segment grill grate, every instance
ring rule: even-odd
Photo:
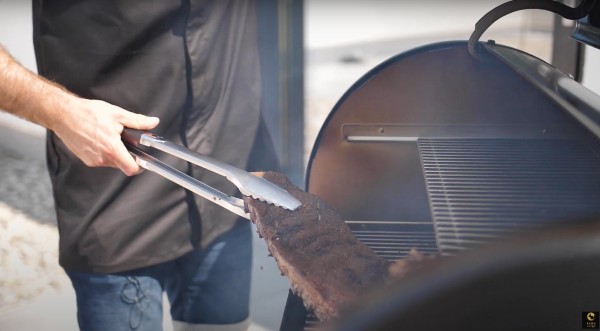
[[[304,328],[303,330],[307,331],[311,331],[322,330],[322,325],[321,323],[313,312],[309,311],[308,310],[306,317]]]
[[[442,253],[450,254],[516,231],[549,222],[600,215],[600,157],[579,141],[565,140],[475,139],[419,139],[418,143],[438,244]]]
[[[414,248],[423,253],[435,253],[438,251],[436,241],[432,224],[411,224],[407,225],[400,222],[396,223],[374,224],[367,222],[361,222],[347,221],[348,225],[356,237],[380,256],[388,260],[393,261],[404,257]]]
[[[565,140],[483,139],[417,139],[433,222],[405,222],[347,221],[355,236],[382,257],[392,261],[405,257],[413,247],[422,253],[431,254],[436,253],[451,254],[500,237],[545,223],[567,219],[600,215],[600,171],[600,145],[595,147],[585,145],[580,141]],[[318,330],[321,324],[310,310],[306,316],[304,330]]]

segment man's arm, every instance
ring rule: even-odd
[[[136,174],[140,169],[121,141],[120,135],[124,127],[146,130],[152,129],[158,125],[159,119],[129,112],[121,108],[99,100],[89,100],[78,97],[62,87],[39,76],[24,68],[5,50],[0,46],[0,109],[1,109],[44,127],[56,133],[72,152],[87,165],[92,167],[105,166],[120,168],[126,175]]]

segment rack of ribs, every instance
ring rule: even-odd
[[[412,268],[419,266],[425,258],[414,250],[406,259],[390,262],[380,257],[355,237],[338,212],[321,199],[300,189],[292,184],[286,176],[273,172],[266,172],[256,174],[280,186],[302,202],[302,206],[292,212],[249,197],[243,197],[251,219],[256,225],[259,236],[265,240],[270,254],[274,257],[281,272],[289,279],[291,290],[302,298],[306,307],[312,310],[320,320],[327,320],[336,317],[344,307],[356,303],[361,296],[374,287],[385,284],[391,280],[401,278]]]

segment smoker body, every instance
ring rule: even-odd
[[[308,191],[324,199],[340,212],[356,236],[380,255],[391,260],[402,258],[413,248],[425,253],[452,255],[525,232],[547,227],[598,218],[600,210],[600,97],[543,61],[519,50],[491,43],[480,44],[477,54],[470,54],[466,42],[458,41],[429,45],[397,55],[373,69],[351,87],[335,106],[320,131],[309,161],[306,186]],[[297,297],[289,296],[281,330],[311,329],[316,322]]]

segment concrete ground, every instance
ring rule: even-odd
[[[65,331],[76,330],[74,294],[65,275],[56,265],[57,234],[50,196],[50,187],[45,171],[43,156],[44,129],[16,119],[0,112],[0,270],[4,270],[0,276],[0,330],[60,330]],[[305,5],[306,60],[305,77],[306,110],[305,153],[309,153],[319,129],[334,104],[350,85],[378,63],[393,55],[411,48],[433,42],[455,39],[467,39],[475,22],[487,11],[503,1],[485,0],[476,2],[460,0],[454,2],[438,1],[434,2],[333,0],[326,1],[306,0]],[[281,276],[272,258],[268,257],[264,242],[255,235],[254,246],[255,255],[251,305],[254,321],[251,330],[278,330],[288,290],[288,280]],[[35,67],[30,40],[29,1],[13,0],[0,0],[0,43],[6,46],[26,66],[35,71]],[[543,33],[522,33],[529,21],[527,16],[516,15],[506,18],[497,29],[499,40],[504,37],[515,42],[521,48],[534,47],[531,52],[543,58],[549,56],[548,35]],[[164,330],[170,330],[169,317],[165,315]]]

